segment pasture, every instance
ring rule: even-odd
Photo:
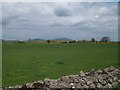
[[[29,82],[38,80],[46,78],[51,78],[53,79],[58,78],[64,75],[77,74],[81,71],[79,70],[88,71],[94,68],[95,69],[102,69],[106,67],[111,65],[116,66],[118,65],[118,45],[116,44],[99,44],[89,43],[69,44],[29,44],[17,44],[3,43],[2,49],[2,62],[3,68],[2,66],[3,74],[2,72],[3,78],[3,87],[6,86],[19,84],[23,84]]]
[[[0,87],[2,87],[2,43],[0,43]]]

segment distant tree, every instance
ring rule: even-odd
[[[18,43],[24,43],[24,41],[18,41]]]
[[[47,43],[51,43],[51,40],[47,40]]]
[[[95,42],[96,40],[93,38],[91,38],[91,42]]]
[[[102,37],[100,41],[103,42],[110,42],[111,41],[110,37],[106,36],[104,37]]]
[[[88,43],[88,41],[86,40],[81,40],[82,43]]]

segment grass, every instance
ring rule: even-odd
[[[76,74],[80,72],[80,70],[87,71],[89,71],[94,68],[97,69],[102,69],[111,65],[116,66],[118,65],[118,45],[116,44],[89,44],[85,43],[77,44],[11,44],[7,43],[9,44],[3,44],[3,64],[2,62],[3,68],[3,87],[11,85],[22,84],[33,81],[43,79],[46,77],[51,78],[57,78],[64,75]]]
[[[2,87],[2,44],[0,42],[0,87]]]

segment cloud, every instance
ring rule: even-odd
[[[96,37],[100,35],[100,36],[109,35],[111,36],[113,40],[117,40],[117,29],[118,11],[117,3],[108,3],[100,2],[102,3],[94,2],[60,2],[62,3],[54,2],[50,2],[30,3],[31,2],[24,3],[26,2],[22,3],[9,3],[7,2],[2,4],[4,5],[2,6],[3,10],[3,19],[2,23],[3,27],[3,38],[9,38],[26,39],[35,37],[46,38],[50,38],[63,37],[74,38],[79,39],[84,37],[85,38],[94,36]],[[77,33],[76,34],[74,37],[73,33]]]
[[[67,7],[58,7],[54,9],[54,11],[55,15],[61,17],[72,16],[73,14],[72,7],[71,9],[68,5]]]
[[[120,0],[51,0],[47,1],[49,0],[44,0],[44,2],[118,2]],[[43,0],[23,0],[25,1],[21,0],[2,0],[2,2],[43,2]]]

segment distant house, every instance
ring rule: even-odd
[[[109,37],[107,36],[103,37],[102,37],[100,41],[103,42],[110,42],[111,41]]]

